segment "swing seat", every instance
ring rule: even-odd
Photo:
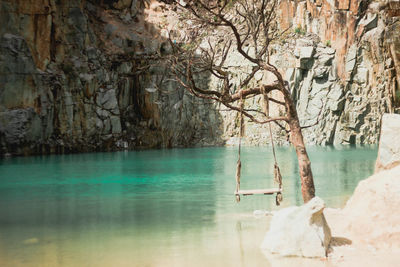
[[[276,188],[272,188],[268,189],[259,189],[247,190],[243,190],[235,191],[234,194],[237,195],[243,195],[243,196],[259,194],[267,195],[271,195],[277,193],[282,193],[282,189]]]

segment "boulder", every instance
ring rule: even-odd
[[[299,61],[298,59],[297,67],[301,69],[311,69],[313,65],[314,59],[313,61],[314,47],[312,46],[307,46],[305,47],[300,47],[298,53]]]
[[[375,168],[375,172],[378,172],[382,170],[389,169],[393,168],[395,166],[400,165],[400,139],[398,138],[398,134],[400,131],[400,114],[384,114],[382,118],[382,122],[380,140],[379,145],[378,156]]]
[[[325,205],[324,201],[320,197],[315,197],[301,207],[290,207],[283,209],[275,214],[271,222],[270,228],[265,237],[261,246],[262,250],[268,253],[276,253],[285,256],[322,257],[326,257],[331,237],[331,231],[325,219],[323,212]]]
[[[342,232],[346,232],[352,240],[364,243],[379,249],[385,248],[390,249],[400,248],[400,214],[398,211],[400,204],[400,185],[399,181],[400,173],[400,165],[389,170],[385,170],[375,174],[368,178],[359,182],[353,194],[340,214],[342,218],[339,225],[343,228]]]
[[[308,46],[306,47],[302,47],[301,46],[299,55],[300,59],[307,59],[312,58],[314,51],[314,47],[312,46]]]

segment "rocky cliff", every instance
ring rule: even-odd
[[[294,65],[288,66],[286,76],[292,86],[293,93],[297,101],[299,115],[304,125],[317,125],[305,130],[305,135],[309,142],[330,144],[337,143],[377,143],[381,117],[384,112],[393,112],[398,111],[400,100],[399,96],[400,74],[399,56],[400,48],[400,3],[387,1],[323,0],[314,1],[281,1],[281,24],[284,28],[290,26],[305,32],[309,36],[315,35],[312,43],[300,40],[287,44],[283,47],[295,46],[295,55]]]
[[[172,27],[166,5],[153,1],[119,0],[0,0],[0,154],[64,153],[74,151],[92,151],[134,148],[169,147],[200,145],[211,145],[234,142],[237,131],[237,114],[223,109],[213,103],[197,99],[178,87],[160,58],[169,51],[165,30]],[[310,127],[304,130],[307,142],[321,144],[344,143],[373,143],[377,142],[381,113],[395,112],[400,105],[400,35],[399,6],[397,2],[377,1],[331,0],[301,1],[281,0],[279,9],[280,27],[288,33],[271,51],[274,62],[285,74],[297,103],[302,125]],[[251,144],[267,144],[269,139],[265,126],[254,125],[248,122],[246,126],[246,143]],[[238,68],[238,80],[243,69],[236,52],[232,52],[228,61]],[[281,144],[286,142],[286,134],[276,127],[274,134]],[[267,73],[257,75],[257,82],[270,80]],[[204,82],[213,85],[211,78],[203,77]],[[257,106],[259,99],[255,99],[250,105]]]
[[[43,153],[58,153],[135,148],[187,146],[199,143],[216,142],[219,138],[217,113],[213,113],[210,104],[192,97],[166,80],[166,67],[161,64],[156,65],[154,58],[163,53],[165,43],[161,34],[161,25],[154,25],[145,20],[153,13],[162,14],[162,9],[157,5],[147,9],[144,1],[80,0],[67,1],[59,0],[0,0],[0,153],[24,154]],[[162,89],[158,86],[162,81]]]
[[[271,61],[284,73],[296,102],[301,124],[305,128],[303,132],[306,142],[310,144],[367,144],[376,143],[379,137],[380,122],[383,112],[399,112],[400,102],[400,3],[387,1],[321,0],[294,1],[290,0],[281,0],[279,10],[281,30],[286,30],[286,34],[271,49]],[[258,125],[247,123],[247,144],[269,143],[268,130]],[[275,137],[282,143],[287,143],[287,134],[275,127]],[[260,72],[259,79],[264,82],[275,78]],[[247,104],[254,109],[259,105],[259,98],[253,103]],[[225,137],[233,136],[234,129],[225,131]],[[277,115],[280,110],[276,107]]]

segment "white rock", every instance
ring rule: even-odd
[[[325,46],[323,47],[317,47],[316,52],[321,55],[324,54],[330,55],[334,55],[336,51],[335,49],[330,47],[325,47]]]
[[[328,108],[333,111],[337,110],[341,110],[343,107],[345,99],[343,96],[343,89],[342,85],[338,84],[335,84],[328,94]]]
[[[331,66],[332,64],[332,60],[333,62],[334,55],[327,54],[323,54],[319,56],[318,60],[320,64],[326,66]]]
[[[287,81],[293,81],[295,77],[295,69],[293,68],[288,68],[286,72],[285,77]]]
[[[382,123],[381,134],[378,153],[378,157],[376,165],[376,172],[385,169],[389,169],[395,166],[400,164],[400,141],[399,137],[400,127],[400,114],[384,114],[382,118]]]
[[[348,61],[355,60],[357,55],[357,48],[356,44],[353,44],[349,49],[347,54],[346,57],[346,61]]]
[[[277,253],[283,256],[323,257],[326,256],[331,238],[331,232],[323,214],[323,209],[326,207],[324,201],[318,197],[315,197],[305,205],[298,207],[290,207],[283,209],[275,214],[271,222],[270,228],[265,237],[261,247],[263,251],[271,253]]]
[[[372,245],[377,248],[382,248],[389,245],[391,249],[400,248],[400,241],[399,237],[400,229],[400,214],[398,211],[400,204],[400,185],[399,181],[400,173],[400,165],[389,170],[385,170],[375,174],[367,179],[360,181],[352,196],[347,203],[340,216],[343,217],[343,228],[353,240],[359,240]]]
[[[313,45],[313,41],[309,39],[305,38],[301,38],[296,40],[296,47],[312,47]]]
[[[295,55],[298,59],[299,58],[296,62],[296,68],[307,69],[311,69],[313,64],[313,60],[314,48],[313,46],[309,46],[305,47],[300,47],[296,49]]]
[[[361,67],[357,69],[357,73],[354,78],[354,82],[355,81],[361,84],[365,84],[368,83],[368,78],[369,72],[367,68],[363,68]]]
[[[349,49],[346,57],[345,70],[346,72],[350,72],[353,71],[354,68],[356,63],[357,51],[357,47],[354,43]]]
[[[327,67],[318,67],[313,69],[313,77],[319,79],[321,79],[327,76],[328,76],[328,74],[329,68]]]
[[[307,58],[312,58],[314,51],[314,47],[312,46],[308,46],[306,47],[301,47],[300,50],[300,59]]]

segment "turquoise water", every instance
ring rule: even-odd
[[[0,159],[0,266],[226,266],[269,266],[269,262],[261,253],[258,248],[268,227],[269,217],[255,218],[252,211],[259,209],[276,210],[273,196],[255,196],[243,197],[240,203],[236,203],[233,194],[235,186],[235,167],[238,151],[234,148],[197,148],[183,149],[66,155]],[[376,147],[309,147],[317,193],[331,207],[342,207],[359,181],[372,174],[377,151]],[[243,166],[242,189],[272,187],[272,155],[269,147],[253,148],[245,147],[242,154]],[[292,148],[279,148],[277,152],[284,183],[284,199],[282,207],[302,203],[296,156]]]

